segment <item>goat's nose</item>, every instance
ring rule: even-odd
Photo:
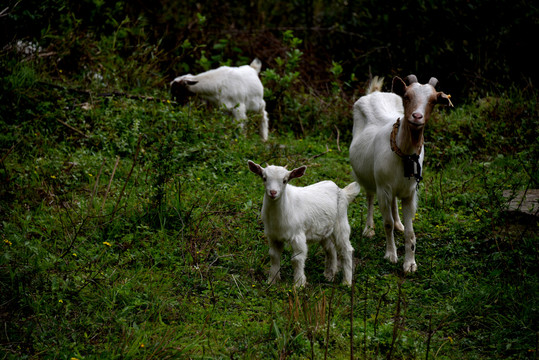
[[[412,117],[416,120],[421,120],[423,117],[423,115],[419,113],[416,112],[412,114]]]
[[[275,197],[277,193],[277,191],[275,190],[270,190],[270,196]]]

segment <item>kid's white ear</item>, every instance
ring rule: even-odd
[[[302,177],[305,173],[307,167],[304,165],[300,167],[292,170],[289,175],[289,180],[295,178],[297,178]]]
[[[263,168],[259,165],[250,160],[248,160],[248,162],[249,170],[254,173],[260,176],[262,176],[263,170]]]

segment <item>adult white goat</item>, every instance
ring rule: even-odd
[[[188,74],[177,77],[171,83],[171,93],[174,99],[181,104],[186,104],[190,96],[197,95],[214,105],[223,106],[232,113],[236,120],[239,120],[242,127],[244,126],[244,122],[247,118],[247,111],[258,112],[261,116],[259,132],[262,140],[266,141],[268,136],[268,116],[265,110],[266,103],[263,99],[264,89],[259,77],[262,64],[259,59],[254,59],[250,65],[245,65],[238,67],[223,66],[195,75]]]
[[[405,240],[405,256],[403,268],[405,272],[414,272],[417,268],[415,257],[416,240],[412,224],[417,205],[416,190],[421,177],[421,168],[424,157],[423,145],[424,139],[424,128],[436,103],[452,106],[449,95],[434,90],[438,80],[432,77],[428,84],[419,84],[414,74],[407,77],[408,87],[400,77],[393,78],[392,89],[393,93],[380,92],[382,81],[375,78],[371,84],[367,95],[360,98],[354,105],[354,115],[353,138],[350,148],[350,161],[357,180],[366,193],[368,204],[367,220],[363,234],[371,238],[374,234],[373,207],[375,193],[383,216],[386,239],[386,250],[384,258],[394,263],[398,261],[393,232],[394,228],[404,232]],[[402,200],[404,227],[399,217],[397,202],[397,197]]]
[[[349,242],[350,228],[347,215],[348,204],[356,197],[360,190],[359,186],[355,181],[341,190],[333,181],[324,181],[305,187],[296,187],[287,183],[291,180],[303,176],[307,166],[302,166],[291,171],[281,166],[268,166],[264,168],[249,160],[249,170],[263,178],[265,189],[265,193],[263,201],[262,214],[265,235],[269,243],[269,252],[271,263],[268,281],[270,284],[280,279],[280,258],[285,244],[289,244],[293,250],[292,262],[294,273],[294,286],[304,286],[306,282],[304,267],[308,251],[308,243],[315,242],[320,242],[326,253],[324,276],[331,282],[342,264],[343,271],[343,284],[351,285],[352,279],[352,260],[353,248]]]

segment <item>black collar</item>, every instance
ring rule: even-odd
[[[423,143],[422,140],[418,152],[411,155],[407,155],[403,153],[401,149],[397,146],[396,141],[396,137],[400,124],[400,117],[393,126],[393,128],[390,139],[390,143],[392,151],[403,159],[404,176],[409,178],[414,177],[418,185],[422,178],[422,171],[421,166],[419,162],[419,157]]]

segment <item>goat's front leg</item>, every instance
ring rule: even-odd
[[[393,263],[397,263],[398,259],[394,238],[394,221],[392,213],[392,199],[389,195],[382,191],[378,195],[378,200],[380,208],[383,218],[384,222],[384,226],[386,237],[386,250],[384,258],[388,260]]]
[[[374,194],[369,193],[368,192],[366,196],[367,198],[368,207],[367,214],[366,225],[363,232],[363,236],[370,238],[371,238],[375,235],[374,224],[373,216],[374,206]]]
[[[292,250],[292,256],[291,260],[294,271],[294,287],[303,287],[306,283],[306,278],[304,274],[304,269],[305,261],[307,257],[308,249],[305,235],[301,234],[294,237],[290,242]]]
[[[269,247],[269,252],[271,265],[269,273],[268,284],[272,284],[279,280],[280,280],[280,259],[283,251],[284,245],[281,241],[270,240],[269,243],[270,249]]]
[[[402,201],[403,209],[403,216],[405,224],[405,230],[404,234],[405,238],[405,256],[403,268],[404,272],[415,272],[417,269],[417,265],[415,261],[416,239],[415,234],[413,228],[413,219],[415,215],[416,208],[416,204],[415,195]]]
[[[246,105],[242,103],[237,103],[231,110],[233,115],[235,119],[239,124],[242,130],[244,130],[245,123],[247,119],[246,110]]]

